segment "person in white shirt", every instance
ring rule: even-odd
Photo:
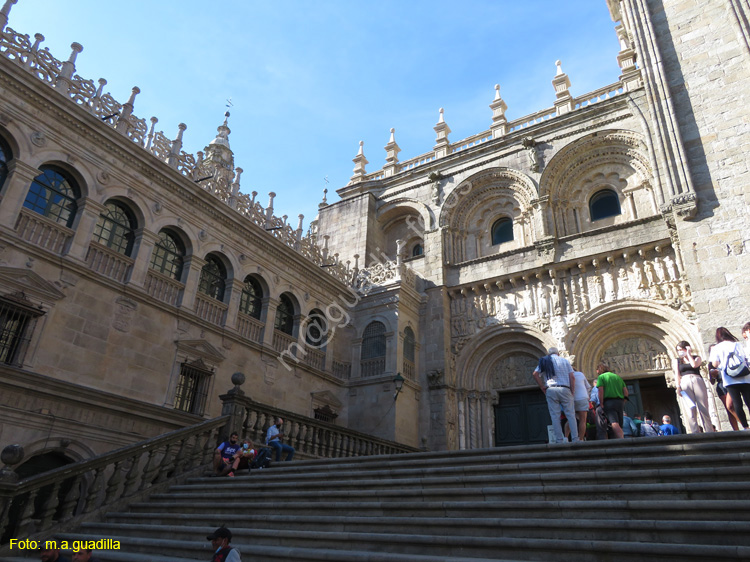
[[[295,450],[293,447],[281,442],[285,435],[279,431],[284,421],[282,418],[275,418],[275,423],[267,429],[266,444],[275,450],[275,461],[280,461],[282,452],[286,453],[285,461],[290,461],[294,458]]]
[[[742,345],[739,344],[737,338],[730,333],[725,327],[719,327],[716,331],[716,344],[711,349],[709,360],[710,364],[719,370],[722,376],[724,386],[732,400],[737,417],[745,430],[749,429],[747,420],[742,401],[750,408],[750,370],[747,375],[731,377],[727,372],[727,368],[730,357],[738,357],[747,364],[747,359]]]

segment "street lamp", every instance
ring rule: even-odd
[[[394,401],[396,400],[398,396],[401,391],[405,380],[399,371],[393,380],[395,387],[396,391],[394,395]]]

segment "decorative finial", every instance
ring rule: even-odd
[[[444,123],[444,108],[441,107],[439,110],[439,119],[438,123]]]
[[[230,113],[231,112],[227,111],[224,113],[225,119],[223,125],[226,127],[228,127],[228,118],[230,117]]]
[[[327,204],[327,196],[328,190],[326,187],[323,191],[323,198],[322,203]]]
[[[359,141],[359,145],[358,156],[363,155],[363,146],[364,142],[363,141]]]
[[[499,100],[500,98],[500,88],[499,84],[496,84],[494,88],[495,88],[495,95],[494,100]]]
[[[563,73],[561,66],[561,60],[557,60],[555,64],[556,64],[557,69],[556,71],[556,75],[562,75]]]
[[[391,143],[395,142],[395,128],[391,128],[390,131],[390,136],[389,143]]]

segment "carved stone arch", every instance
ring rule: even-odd
[[[388,201],[378,208],[376,212],[376,218],[381,225],[388,223],[393,217],[404,214],[415,214],[419,216],[422,223],[413,228],[421,228],[422,232],[435,229],[435,217],[433,211],[426,205],[420,201],[412,198],[403,197]],[[407,209],[412,212],[405,212]]]
[[[554,230],[559,237],[601,227],[659,213],[652,187],[653,167],[649,159],[647,147],[641,135],[632,131],[620,130],[607,130],[590,134],[572,142],[561,149],[550,161],[543,173],[540,182],[540,198],[547,201],[554,218]],[[622,213],[618,216],[591,222],[588,210],[588,201],[593,194],[603,188],[609,188],[616,192],[621,203]]]
[[[14,160],[25,160],[31,151],[28,147],[28,142],[21,143],[19,139],[27,140],[24,134],[20,129],[15,121],[11,121],[7,123],[0,123],[0,136],[8,146],[11,152],[10,157]]]
[[[443,206],[440,218],[440,225],[444,230],[445,257],[448,263],[456,263],[481,257],[502,251],[512,250],[529,245],[539,236],[536,234],[533,204],[537,197],[536,186],[531,178],[515,170],[504,168],[492,168],[473,175],[457,186],[447,197]],[[501,216],[507,216],[513,220],[513,242],[493,246],[490,229],[492,223]]]
[[[80,192],[80,201],[94,196],[96,183],[95,176],[86,166],[83,161],[76,159],[69,160],[65,154],[61,154],[60,151],[45,151],[36,155],[32,162],[27,162],[33,167],[38,169],[44,166],[57,168],[69,176],[75,183]]]
[[[669,356],[671,362],[671,352],[679,341],[685,340],[690,341],[695,349],[704,349],[699,330],[681,313],[663,305],[649,301],[628,299],[602,305],[583,315],[568,335],[568,348],[575,357],[578,369],[591,377],[596,370],[596,366],[606,351],[619,341],[630,338],[645,338],[659,342]],[[669,366],[663,370],[669,371]]]
[[[456,379],[458,388],[482,390],[491,390],[491,374],[489,370],[498,359],[514,351],[520,350],[529,353],[536,353],[538,357],[544,354],[549,347],[557,344],[549,333],[543,332],[532,325],[515,324],[496,325],[483,329],[467,341],[458,354],[456,361]]]
[[[535,385],[532,375],[538,360],[553,343],[551,337],[532,326],[514,323],[486,328],[471,338],[461,350],[456,362],[457,385],[456,400],[459,448],[463,449],[482,448],[494,446],[496,429],[494,409],[499,391],[510,390],[525,390]]]
[[[135,216],[138,229],[147,227],[147,215],[144,210],[148,211],[148,204],[141,194],[134,190],[130,190],[124,187],[119,186],[114,188],[107,189],[98,200],[104,205],[111,201],[116,201],[125,204]]]
[[[518,171],[508,168],[490,168],[473,175],[463,181],[447,195],[440,214],[439,223],[441,227],[459,227],[465,221],[464,217],[469,214],[475,205],[495,189],[505,189],[516,199],[523,211],[530,210],[533,202],[537,197],[537,188],[532,178]]]

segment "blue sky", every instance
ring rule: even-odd
[[[77,61],[77,72],[84,78],[108,80],[106,88],[120,102],[126,102],[133,85],[141,88],[133,113],[142,118],[159,117],[158,128],[174,139],[179,122],[187,123],[183,149],[194,154],[212,140],[223,117],[227,98],[231,98],[230,139],[237,166],[243,167],[242,192],[258,191],[265,206],[269,190],[276,192],[275,215],[288,214],[295,227],[298,213],[305,214],[305,229],[315,214],[328,176],[329,203],[338,199],[335,190],[348,184],[359,140],[364,140],[369,173],[383,167],[390,128],[395,127],[402,161],[431,150],[435,141],[434,125],[443,106],[453,142],[490,128],[494,84],[499,83],[510,121],[553,105],[555,61],[561,59],[575,97],[617,81],[619,74],[616,58],[619,47],[605,0],[544,0],[386,1],[291,0],[285,3],[230,0],[212,3],[183,0],[108,2],[88,0],[20,0],[12,9],[8,26],[23,34],[43,33],[45,46],[59,59],[68,59],[73,40],[85,46]]]

